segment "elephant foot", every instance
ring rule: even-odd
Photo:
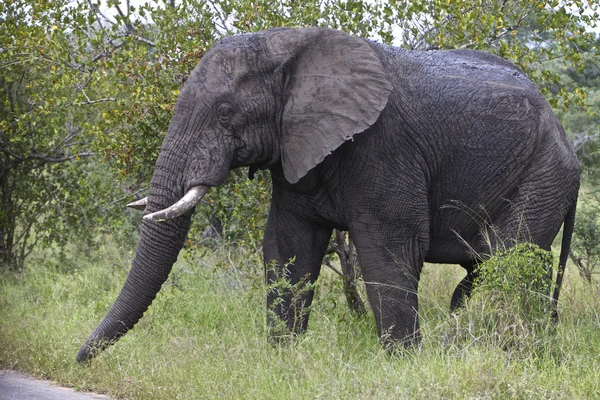
[[[388,335],[384,335],[380,338],[380,342],[382,346],[385,350],[390,356],[405,356],[416,351],[420,350],[422,344],[421,335],[419,329],[417,331],[409,335],[402,339],[393,338]]]

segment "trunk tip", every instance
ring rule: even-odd
[[[90,361],[94,358],[96,354],[95,353],[97,352],[92,351],[92,348],[86,344],[82,345],[82,346],[78,352],[76,358],[77,363],[81,365],[88,365]]]
[[[107,347],[110,343],[100,340],[96,338],[89,338],[81,347],[77,354],[76,359],[77,363],[81,365],[88,365],[90,361],[94,358],[103,350]]]

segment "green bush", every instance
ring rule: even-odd
[[[549,274],[554,262],[552,253],[541,249],[536,245],[529,243],[523,243],[503,251],[499,251],[479,266],[478,271],[478,276],[474,283],[475,293],[494,291],[508,295],[519,301],[524,311],[532,311],[531,307],[546,306],[552,282]]]
[[[289,267],[295,260],[295,256],[285,264],[283,270],[278,269],[274,261],[267,268],[273,272],[277,279],[266,287],[267,293],[275,297],[274,303],[270,304],[267,313],[267,317],[269,332],[269,337],[275,342],[286,342],[294,336],[292,332],[296,332],[296,328],[310,312],[311,306],[307,306],[304,302],[305,296],[315,289],[315,285],[308,280],[308,276],[295,283],[292,283],[289,274]],[[291,332],[286,322],[280,319],[276,311],[279,307],[289,307],[289,313],[292,313],[294,317]],[[285,300],[289,301],[289,304],[283,304]]]
[[[550,296],[552,285],[551,269],[553,265],[553,255],[530,243],[523,243],[509,249],[497,252],[480,265],[478,274],[471,297],[464,307],[455,314],[455,318],[445,331],[444,339],[448,343],[460,346],[468,345],[474,342],[483,342],[517,354],[531,354],[543,349],[551,338],[552,325],[551,320],[552,300]]]

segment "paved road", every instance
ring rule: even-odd
[[[71,389],[55,386],[48,382],[37,380],[20,373],[10,371],[0,370],[0,400],[110,400],[107,396],[78,392]]]

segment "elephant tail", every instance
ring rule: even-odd
[[[558,301],[567,261],[569,255],[571,242],[573,234],[574,228],[577,201],[575,201],[573,205],[566,215],[564,220],[563,233],[560,256],[555,288],[553,296],[553,312],[552,317],[556,322],[558,319]]]

